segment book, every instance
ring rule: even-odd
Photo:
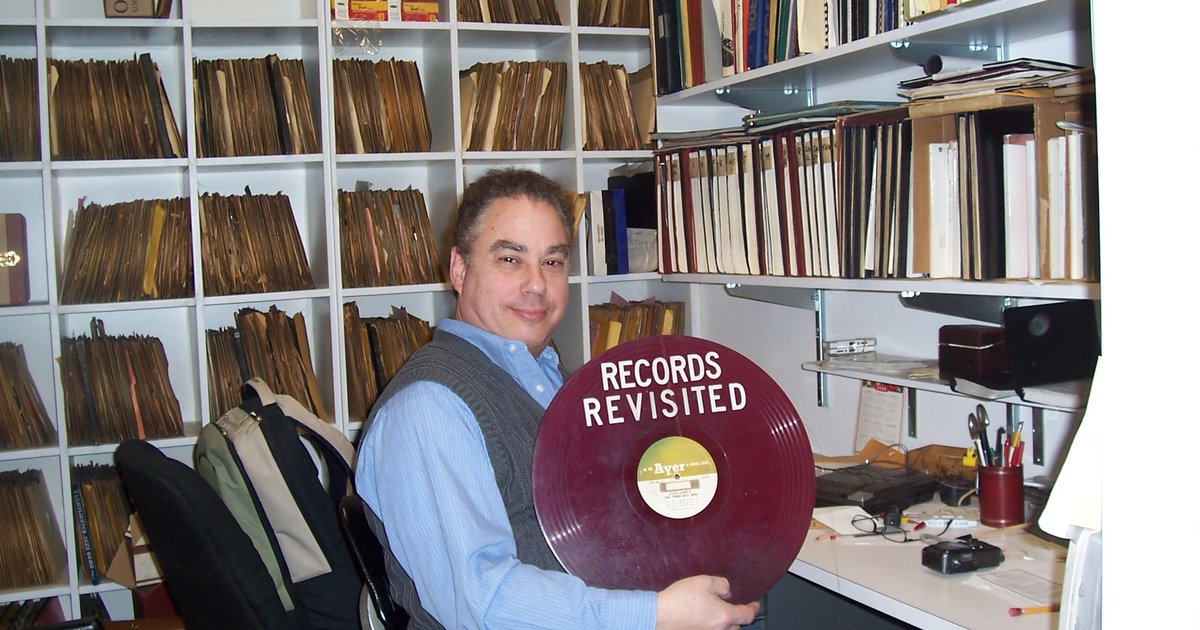
[[[77,541],[83,566],[86,570],[88,578],[93,585],[98,585],[101,577],[96,558],[96,552],[93,544],[81,487],[79,483],[72,483],[72,497],[75,520],[77,531]]]
[[[652,8],[654,15],[652,26],[655,55],[657,94],[662,95],[673,93],[683,89],[682,66],[682,46],[680,42],[680,17],[678,0],[652,0]]]
[[[608,246],[607,241],[608,235],[602,190],[593,190],[588,193],[588,203],[587,208],[588,226],[589,266],[588,271],[590,275],[600,276],[608,274]]]
[[[934,278],[956,278],[961,276],[961,239],[959,227],[960,217],[958,202],[958,192],[957,143],[935,143],[928,146],[929,157],[930,231],[930,254],[929,277]]]
[[[1005,276],[1009,278],[1030,278],[1032,270],[1038,269],[1032,259],[1037,253],[1036,226],[1036,155],[1034,147],[1034,137],[1032,133],[1010,133],[1003,136],[1003,166],[1004,188],[1003,196],[1004,210]]]
[[[629,274],[629,251],[627,227],[628,228],[626,196],[626,191],[622,188],[615,188],[610,190],[612,213],[613,232],[615,240],[615,274]],[[610,217],[606,216],[606,225]]]

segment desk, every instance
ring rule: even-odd
[[[1035,606],[1043,604],[990,582],[985,577],[997,580],[1019,574],[1009,573],[1020,570],[1061,585],[1065,566],[1066,548],[1025,532],[1004,532],[984,540],[1004,550],[1005,560],[998,567],[947,576],[921,565],[921,551],[929,542],[894,543],[877,536],[859,538],[842,536],[832,540],[815,540],[828,529],[809,531],[808,538],[790,568],[792,574],[896,618],[924,629],[934,628],[979,630],[991,628],[1052,630],[1058,626],[1058,613],[1041,613],[1010,617],[1009,608]],[[951,529],[942,537],[950,538],[967,533],[982,533],[992,528]],[[927,506],[914,506],[913,511]]]

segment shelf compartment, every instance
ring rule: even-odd
[[[341,34],[336,28],[332,36],[331,56],[333,61],[349,59],[410,61],[416,64],[420,78],[431,135],[431,151],[453,151],[456,131],[459,123],[452,108],[439,106],[452,101],[452,87],[458,80],[451,63],[451,35],[446,29],[390,29],[380,30],[352,29],[353,36]],[[329,109],[336,115],[337,109]],[[332,98],[341,98],[335,94]]]
[[[217,401],[241,399],[232,393],[232,389],[222,392],[220,383],[214,383],[209,361],[215,348],[207,343],[212,331],[239,328],[239,315],[244,309],[266,314],[270,317],[286,317],[295,333],[297,324],[303,323],[304,336],[294,335],[299,345],[293,359],[304,360],[302,348],[307,351],[308,364],[302,371],[311,371],[312,381],[289,380],[297,389],[290,392],[273,370],[268,374],[254,369],[252,360],[247,364],[253,375],[262,377],[276,394],[290,394],[316,414],[333,424],[335,417],[331,412],[336,410],[333,386],[336,372],[333,367],[333,333],[331,326],[341,326],[340,313],[335,317],[330,311],[330,300],[326,297],[315,297],[311,299],[282,299],[267,303],[239,303],[206,305],[203,310],[205,350],[199,364],[204,371],[205,393],[204,405],[209,422],[218,417],[233,404],[221,404]],[[284,350],[274,350],[273,355],[284,356]],[[234,379],[238,384],[247,379],[239,378]],[[247,318],[248,323],[259,316]],[[278,314],[270,315],[276,309]]]
[[[197,417],[198,393],[197,354],[194,341],[196,328],[195,309],[190,307],[64,314],[60,316],[61,352],[65,355],[69,353],[67,339],[85,339],[95,345],[97,335],[93,333],[93,319],[102,321],[105,333],[109,339],[121,337],[150,337],[158,340],[166,362],[166,377],[175,400],[159,401],[165,410],[178,405],[178,420],[185,425]],[[127,372],[133,368],[128,362],[125,371],[113,373],[113,383],[127,382]],[[60,367],[64,390],[69,388],[65,361]],[[80,408],[76,422],[87,422],[86,413]],[[67,439],[73,445],[93,444],[98,442]],[[139,381],[149,378],[144,371],[134,374]],[[112,440],[100,439],[99,443],[116,446]],[[84,435],[87,429],[81,425],[76,437]],[[69,407],[71,397],[66,397],[64,407]],[[152,352],[151,346],[146,348],[146,352]],[[62,426],[68,426],[65,418]]]
[[[175,3],[183,2],[185,11],[193,20],[215,20],[239,23],[261,23],[265,21],[295,21],[300,20],[316,22],[322,17],[319,11],[328,11],[328,3],[310,0],[257,0],[253,2],[246,2],[242,0],[179,0]]]
[[[326,211],[325,178],[323,162],[303,162],[262,163],[253,169],[248,169],[235,162],[203,167],[197,174],[198,198],[209,193],[225,196],[242,196],[249,192],[255,195],[285,195],[291,208],[315,288],[326,289],[330,287],[329,240],[332,236]],[[267,247],[274,242],[267,234],[255,237],[260,245]],[[196,231],[198,237],[201,232],[198,225]]]
[[[26,423],[41,425],[37,418],[43,411],[51,432],[49,441],[39,446],[20,450],[36,453],[46,448],[56,448],[59,443],[60,428],[57,419],[54,349],[50,326],[50,316],[42,314],[4,318],[4,325],[0,327],[0,342],[14,344],[12,351],[19,352],[27,371],[28,385],[35,390],[29,394],[36,397],[37,401],[26,401],[22,395],[17,398],[27,417]],[[9,393],[16,396],[18,384],[26,381],[26,377],[17,372],[19,364],[16,360],[7,364],[5,368],[13,373],[13,390]],[[4,423],[17,422],[17,418],[5,418]],[[4,453],[15,452],[17,448]],[[40,403],[40,410],[35,406]]]
[[[56,458],[48,458],[12,468],[5,466],[0,474],[0,492],[6,508],[4,545],[10,546],[3,554],[9,559],[5,575],[0,576],[0,590],[11,592],[55,591],[66,583],[63,570],[66,566],[67,549],[61,534],[62,512],[56,509],[62,495]],[[16,528],[30,528],[22,533],[13,533]],[[0,462],[5,465],[17,462]]]
[[[49,303],[50,283],[47,273],[46,228],[45,216],[43,212],[42,185],[39,173],[12,171],[0,171],[0,186],[5,192],[0,197],[0,214],[17,214],[24,218],[25,234],[25,251],[16,253],[24,258],[16,263],[24,268],[28,274],[29,304],[42,305]],[[20,304],[0,306],[0,315],[23,306]],[[16,267],[12,267],[10,273],[19,273]],[[9,234],[9,240],[15,240],[15,235]]]

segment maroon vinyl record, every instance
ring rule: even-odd
[[[753,362],[728,347],[692,336],[660,336],[624,343],[591,360],[568,379],[547,410],[536,441],[533,468],[533,490],[537,514],[548,543],[565,569],[594,587],[659,590],[682,578],[701,573],[729,578],[734,604],[759,600],[785,574],[805,540],[814,506],[815,482],[811,445],[798,413],[776,382]]]

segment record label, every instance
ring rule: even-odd
[[[647,449],[638,466],[637,479],[641,497],[652,510],[665,517],[679,519],[692,517],[709,505],[714,497],[717,485],[717,472],[711,456],[698,442],[682,436],[670,436],[657,441]]]
[[[815,498],[815,482],[811,447],[798,413],[778,384],[748,358],[715,342],[687,336],[660,336],[623,343],[588,362],[570,377],[548,407],[535,444],[533,470],[534,503],[546,540],[565,570],[595,587],[659,591],[681,578],[703,574],[729,578],[734,604],[758,600],[786,573],[806,537]]]

